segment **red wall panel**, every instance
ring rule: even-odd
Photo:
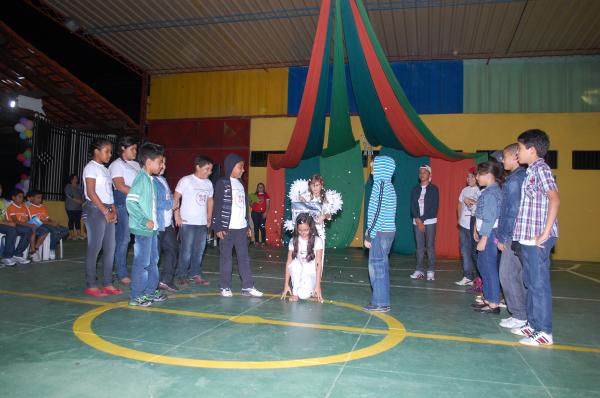
[[[197,119],[193,120],[175,120],[153,121],[149,124],[148,139],[153,142],[163,145],[166,151],[167,163],[166,178],[173,189],[178,181],[182,176],[193,173],[193,160],[198,155],[205,155],[212,159],[222,170],[225,157],[230,153],[236,153],[246,160],[246,173],[243,179],[246,185],[250,154],[250,119]]]

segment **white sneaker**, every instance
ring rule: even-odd
[[[50,250],[48,258],[50,259],[48,260],[54,260],[56,259],[56,255],[55,250]]]
[[[456,285],[463,286],[472,286],[473,284],[472,280],[469,279],[465,277],[464,277],[459,281],[455,282]]]
[[[31,256],[31,261],[36,262],[36,263],[42,261],[41,251],[39,250],[32,255]]]
[[[231,289],[227,288],[223,288],[225,289],[221,289],[220,292],[221,296],[226,297],[232,297],[233,295]]]
[[[29,262],[31,261],[24,257],[14,256],[13,259],[18,264],[26,264],[31,263]]]
[[[244,296],[260,297],[264,296],[262,295],[264,294],[253,287],[252,288],[248,288],[244,289],[241,290],[241,294]]]
[[[0,264],[3,266],[13,266],[17,263],[16,262],[13,257],[9,258],[3,258],[0,260]]]
[[[552,334],[549,334],[541,331],[537,331],[530,336],[531,337],[526,337],[520,340],[519,339],[519,343],[525,345],[533,346],[552,345],[553,343],[553,338]]]
[[[515,328],[511,329],[511,333],[516,335],[528,337],[532,336],[535,332],[535,330],[530,326],[528,322],[526,322],[526,323],[523,327],[519,328]]]
[[[424,273],[420,271],[415,271],[414,273],[410,275],[410,278],[413,279],[424,279],[425,277]]]
[[[427,271],[427,281],[434,281],[435,279],[435,272],[433,271]]]
[[[517,318],[509,317],[510,318],[505,318],[500,321],[499,324],[500,327],[511,329],[521,328],[527,324],[527,321],[518,319]]]

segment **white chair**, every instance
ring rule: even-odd
[[[50,233],[44,240],[44,241],[41,247],[39,248],[42,261],[46,261],[50,259]],[[56,254],[55,252],[56,259],[62,259],[63,257],[63,240],[61,239],[58,244]]]

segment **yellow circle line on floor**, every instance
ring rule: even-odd
[[[492,339],[486,339],[454,335],[447,335],[427,333],[409,332],[401,329],[406,337],[436,340],[449,341],[508,346],[527,348],[593,353],[600,353],[600,347],[592,347],[556,344],[549,346],[527,347],[523,346],[515,341]],[[175,313],[179,310],[162,309],[157,307],[153,308],[128,307],[123,303],[109,303],[101,301],[79,299],[66,297],[6,290],[0,289],[0,294],[57,301],[76,303],[103,307],[110,306],[159,312],[170,312]],[[367,329],[333,325],[327,325],[296,323],[293,326],[354,332],[361,332],[367,334],[386,334],[393,328],[385,329]],[[217,295],[214,293],[194,293],[190,294],[177,294],[169,296],[172,298],[185,297],[212,296]],[[234,316],[223,315],[207,313],[202,313],[206,317],[211,317],[221,319],[231,319],[236,317]],[[272,320],[256,317],[258,319],[262,319],[262,323],[279,324],[283,322],[290,325],[293,323],[282,321]],[[185,315],[194,316],[201,313],[194,312],[186,312]],[[279,295],[266,295],[276,297]]]
[[[319,357],[271,361],[248,361],[212,360],[183,358],[144,352],[117,345],[102,338],[93,331],[92,324],[97,317],[111,310],[119,308],[132,308],[144,311],[168,313],[179,315],[204,317],[222,319],[240,323],[260,323],[286,326],[370,333],[371,329],[353,328],[344,326],[330,325],[306,324],[302,323],[270,320],[255,316],[234,316],[157,308],[128,307],[126,302],[104,305],[89,311],[78,318],[73,325],[73,332],[80,340],[96,349],[109,354],[139,361],[180,366],[225,369],[265,369],[288,368],[315,366],[351,361],[376,355],[386,351],[400,343],[405,337],[405,328],[399,321],[389,315],[378,313],[372,315],[383,321],[387,326],[388,330],[372,329],[385,336],[381,341],[358,350],[334,355]],[[347,303],[331,301],[325,303],[358,311],[365,312],[361,307]],[[170,296],[180,298],[198,296],[197,294],[185,295]],[[219,294],[201,294],[207,296],[214,296]]]

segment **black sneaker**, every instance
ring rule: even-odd
[[[369,304],[362,307],[364,310],[371,312],[389,312],[390,310],[390,306],[378,306],[370,304]]]

